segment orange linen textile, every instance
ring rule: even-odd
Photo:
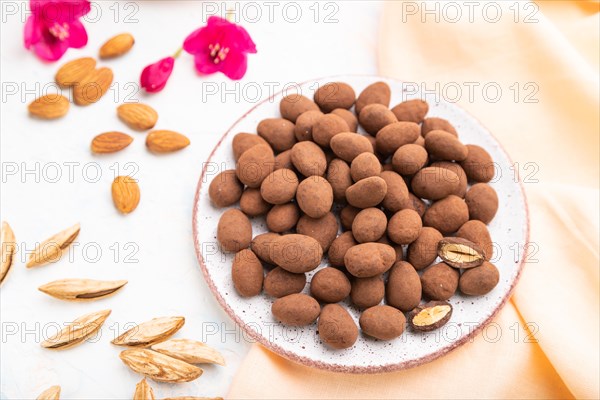
[[[512,299],[495,320],[494,328],[502,333],[497,342],[493,333],[485,331],[470,342],[434,362],[408,370],[378,375],[350,375],[330,373],[294,364],[255,344],[243,363],[230,389],[228,398],[296,398],[382,399],[435,398],[463,399],[470,398],[600,398],[599,387],[599,181],[600,93],[599,76],[599,4],[593,1],[547,1],[532,3],[504,1],[488,7],[501,7],[502,16],[497,22],[491,8],[487,8],[487,21],[481,14],[486,3],[475,2],[472,22],[466,15],[466,7],[460,20],[439,2],[439,23],[433,14],[423,15],[424,2],[399,2],[385,1],[378,53],[381,75],[426,85],[429,90],[451,82],[465,89],[457,102],[475,116],[495,135],[518,165],[529,202],[532,254]],[[494,93],[482,93],[482,87],[490,82],[503,90],[497,102]],[[528,342],[524,326],[532,328],[533,343]],[[479,82],[470,100],[468,86]],[[427,1],[430,10],[436,7]]]

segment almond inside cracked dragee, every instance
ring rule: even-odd
[[[452,307],[449,303],[442,301],[433,301],[419,306],[412,311],[409,316],[409,322],[414,331],[430,331],[438,328],[444,325],[449,320],[452,313]]]
[[[448,237],[441,240],[438,244],[438,255],[449,265],[456,268],[471,268],[476,267],[482,264],[485,258],[485,255],[482,249],[474,243],[465,239],[454,237]]]

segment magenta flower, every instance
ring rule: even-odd
[[[208,20],[207,25],[191,33],[185,40],[183,49],[194,56],[196,69],[203,74],[211,74],[217,72],[221,72],[231,79],[238,80],[243,77],[247,69],[247,53],[257,53],[256,47],[246,30],[242,27],[217,16],[211,16]]]
[[[24,29],[24,44],[27,49],[32,48],[36,55],[45,61],[55,61],[61,58],[68,48],[80,48],[86,45],[88,40],[86,31],[79,19],[88,13],[91,7],[89,0],[30,0],[30,8],[32,13],[27,20]]]
[[[165,86],[172,72],[175,61],[175,57],[167,57],[145,67],[141,74],[140,79],[141,87],[150,93],[160,92]]]

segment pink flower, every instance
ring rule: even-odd
[[[88,13],[91,7],[89,0],[30,0],[30,8],[32,13],[27,20],[24,29],[24,44],[27,49],[32,48],[39,58],[49,61],[55,61],[61,58],[68,48],[80,48],[86,45],[88,39],[86,31],[79,19]]]
[[[211,74],[217,72],[221,72],[231,79],[238,80],[243,77],[247,69],[247,53],[257,53],[256,47],[246,30],[242,27],[217,16],[210,16],[207,25],[191,33],[185,40],[183,49],[194,56],[196,69],[203,74]]]
[[[145,67],[141,74],[140,79],[141,87],[145,89],[147,92],[152,93],[161,91],[165,86],[172,72],[176,58],[171,57],[167,57]]]

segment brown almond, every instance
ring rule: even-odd
[[[185,324],[185,317],[161,317],[150,320],[135,326],[114,339],[111,343],[121,346],[140,347],[147,347],[166,340],[180,329]]]
[[[365,152],[374,152],[373,147],[366,136],[361,135],[351,132],[343,132],[336,135],[331,139],[330,144],[332,150],[339,158],[347,162],[352,162],[355,157]]]
[[[319,218],[312,218],[307,215],[300,216],[296,226],[296,232],[305,235],[312,237],[320,243],[324,252],[327,252],[332,243],[336,237],[339,228],[337,220],[334,213],[330,212]]]
[[[456,192],[460,187],[460,179],[456,173],[448,169],[437,167],[427,167],[418,171],[411,180],[411,187],[414,194],[420,198],[432,200],[440,200]]]
[[[493,187],[485,183],[476,183],[466,192],[465,201],[469,210],[469,218],[473,220],[479,220],[486,224],[490,223],[496,214],[499,206],[499,201],[498,196]]]
[[[120,105],[117,109],[117,116],[132,129],[142,131],[150,129],[154,127],[158,119],[158,114],[151,106],[140,103],[128,103]]]
[[[457,290],[460,276],[459,271],[442,262],[441,262],[426,269],[421,276],[421,283],[423,296],[431,300],[445,301],[452,297]]]
[[[419,124],[422,123],[429,109],[428,104],[424,101],[420,99],[411,99],[413,100],[408,100],[401,103],[392,108],[392,111],[396,116],[399,121],[407,121],[414,122]]]
[[[96,300],[113,294],[127,284],[127,280],[109,281],[105,281],[86,279],[62,279],[40,286],[38,290],[56,298],[63,300],[73,301],[86,300]]]
[[[209,196],[213,204],[218,207],[228,207],[238,202],[242,196],[243,192],[243,186],[235,174],[235,170],[230,169],[221,172],[214,177],[209,186]]]
[[[111,310],[104,310],[88,314],[87,314],[76,319],[56,334],[47,339],[41,343],[42,347],[50,349],[64,349],[72,347],[79,344],[89,337],[96,333],[101,327],[111,312]]]
[[[197,379],[204,371],[200,368],[172,357],[147,349],[129,349],[121,352],[119,356],[124,363],[135,372],[142,374],[158,382],[168,382],[175,383],[188,382]]]
[[[11,268],[16,250],[16,240],[13,232],[10,226],[7,222],[2,222],[2,226],[0,236],[0,283],[2,283],[7,274]]]
[[[357,132],[358,124],[358,120],[356,115],[352,112],[346,109],[340,108],[336,108],[338,109],[334,109],[331,113],[339,116],[343,119],[344,119],[347,124],[349,128],[349,131],[352,132],[356,133]]]
[[[352,281],[352,286],[350,295],[352,302],[356,307],[363,308],[367,308],[372,307],[378,304],[383,300],[385,293],[385,284],[382,275],[377,275],[369,278],[354,278]]]
[[[464,271],[459,280],[459,288],[463,294],[473,296],[481,296],[486,294],[496,287],[500,279],[499,272],[496,266],[485,260],[480,266]]]
[[[234,157],[236,161],[240,158],[245,151],[256,145],[266,145],[270,150],[270,145],[261,137],[255,134],[240,132],[233,137],[232,142],[232,146]]]
[[[67,87],[72,86],[82,81],[89,73],[95,69],[96,65],[96,59],[89,57],[82,57],[84,58],[79,58],[66,63],[58,70],[55,76],[55,81],[62,87]]]
[[[346,198],[345,191],[354,183],[351,176],[350,167],[344,160],[335,157],[329,164],[327,171],[326,178],[332,187],[334,197],[334,201],[342,203],[345,202]]]
[[[392,212],[396,212],[402,209],[404,203],[409,199],[409,192],[404,180],[400,175],[393,171],[382,171],[380,177],[386,182],[387,188],[387,192],[382,202],[383,207],[388,211]]]
[[[358,208],[364,208],[373,207],[379,204],[385,197],[387,193],[387,184],[385,180],[377,176],[373,176],[361,180],[346,189],[346,198],[349,204]]]
[[[67,98],[58,94],[48,94],[38,98],[29,104],[28,110],[31,115],[41,119],[54,119],[59,118],[67,114],[70,104]]]
[[[270,232],[266,232],[258,235],[253,238],[250,245],[251,250],[263,261],[266,263],[273,265],[274,263],[271,257],[275,245],[275,241],[280,235],[276,233]]]
[[[380,129],[376,134],[376,148],[378,152],[386,156],[393,154],[401,147],[405,145],[412,144],[420,136],[420,127],[417,123],[402,121],[398,121],[389,124]]]
[[[47,239],[35,247],[34,251],[30,255],[26,265],[27,268],[43,265],[52,262],[58,261],[64,252],[73,242],[80,232],[80,225],[78,223],[58,233]]]
[[[376,103],[372,103],[362,108],[358,118],[361,126],[371,135],[375,136],[379,130],[392,123],[397,122],[396,116],[384,105]]]
[[[127,147],[133,141],[132,137],[124,133],[115,131],[107,132],[98,135],[92,140],[91,147],[92,152],[100,154],[117,152]]]
[[[388,84],[384,82],[379,81],[369,85],[360,93],[356,100],[355,107],[356,113],[359,114],[364,107],[370,104],[378,103],[388,107],[390,102],[391,96],[391,90]]]
[[[282,117],[292,122],[292,123],[296,123],[299,116],[304,113],[310,111],[319,111],[318,105],[308,98],[302,95],[298,94],[293,94],[284,97],[280,102],[280,112]]]
[[[311,271],[318,267],[321,261],[323,255],[323,251],[322,247],[318,241],[312,237],[300,234],[290,234],[288,235],[280,236],[274,240],[272,251],[270,255],[274,264],[292,273],[303,273]]]
[[[424,147],[414,143],[407,144],[400,147],[396,150],[392,158],[392,166],[395,171],[402,175],[412,175],[416,173],[426,165],[428,161],[428,154]]]
[[[329,148],[331,140],[339,133],[348,132],[349,128],[345,120],[336,114],[324,114],[315,122],[312,128],[312,137],[314,142],[325,148]]]
[[[440,258],[447,264],[455,268],[466,269],[476,267],[482,264],[485,259],[485,255],[482,249],[477,244],[465,239],[457,237],[446,237],[439,241],[437,250]]]
[[[441,130],[431,130],[425,139],[425,147],[430,156],[435,159],[450,161],[454,160],[459,161],[463,161],[467,156],[469,148],[460,142],[456,136],[448,132]]]
[[[271,310],[274,317],[284,324],[292,326],[303,326],[311,324],[317,319],[321,311],[319,303],[312,297],[302,293],[295,293],[277,299],[273,302]]]
[[[36,399],[37,400],[59,400],[60,398],[61,387],[56,385],[49,388],[42,392]]]
[[[316,122],[323,114],[320,110],[309,110],[299,115],[295,122],[294,133],[297,141],[312,141],[312,130],[313,126]]]
[[[138,206],[140,199],[140,190],[136,180],[128,176],[119,176],[113,181],[112,188],[112,196],[115,207],[122,213],[127,214],[133,212]]]
[[[460,227],[456,234],[456,236],[464,238],[479,245],[483,250],[487,261],[493,258],[494,246],[488,229],[484,223],[478,220],[469,220]]]
[[[424,119],[421,128],[421,133],[423,137],[426,137],[430,131],[435,130],[442,130],[450,133],[458,137],[458,133],[454,127],[449,121],[442,118],[436,117],[430,117]]]
[[[114,76],[112,70],[106,67],[103,67],[90,72],[79,82],[74,86],[73,93],[74,101],[76,105],[85,106],[97,102],[109,89],[112,84]]]
[[[348,84],[341,82],[329,82],[318,88],[314,94],[314,100],[323,112],[330,112],[337,108],[350,109],[354,103],[356,98],[355,90]]]
[[[111,38],[103,44],[99,51],[99,57],[103,59],[110,58],[118,57],[128,52],[133,46],[135,42],[134,38],[131,34],[127,33],[123,33],[115,36]]]
[[[411,243],[408,247],[407,254],[407,261],[417,270],[421,270],[433,263],[437,257],[437,246],[439,241],[443,238],[441,233],[435,229],[430,227],[422,227],[419,235],[416,240]]]
[[[258,135],[268,142],[271,147],[277,152],[281,152],[292,148],[296,142],[296,138],[294,132],[295,124],[287,119],[279,118],[268,118],[263,120],[258,124],[257,129]]]
[[[380,243],[363,243],[349,248],[344,256],[344,263],[348,272],[354,276],[360,278],[366,278],[382,274],[391,268],[396,259],[396,253],[393,247],[389,245]]]
[[[150,151],[158,153],[166,153],[180,150],[186,147],[190,144],[190,140],[184,135],[173,131],[165,130],[156,130],[149,133],[146,139],[146,145]]]
[[[431,206],[427,208],[423,216],[423,225],[433,227],[445,235],[448,235],[456,231],[465,223],[469,220],[468,208],[465,202],[457,196],[451,195],[443,199],[435,202]]]
[[[263,180],[274,170],[275,160],[274,154],[272,148],[267,144],[257,144],[247,149],[239,158],[236,167],[236,175],[241,182],[249,187],[254,188],[260,187]]]
[[[353,181],[357,182],[363,179],[374,176],[379,176],[381,173],[381,165],[378,158],[375,154],[369,152],[365,152],[357,156],[351,163],[351,168],[350,170]]]
[[[393,307],[386,305],[377,305],[375,306],[364,310],[360,317],[359,322],[361,328],[364,333],[380,340],[390,340],[399,336],[404,332],[406,321],[404,314],[399,310]]]
[[[485,183],[490,181],[495,175],[495,164],[490,154],[480,146],[470,144],[466,145],[468,152],[467,157],[462,161],[460,163],[469,179],[476,182],[481,182]]]
[[[153,390],[147,382],[145,378],[140,381],[140,382],[136,384],[136,388],[133,396],[133,400],[155,400],[155,396]]]
[[[325,267],[314,274],[310,283],[310,295],[322,303],[335,303],[343,301],[350,293],[351,289],[351,284],[345,273],[340,270],[333,267]]]
[[[323,176],[327,168],[327,161],[326,156],[322,149],[316,144],[310,141],[304,141],[295,144],[291,150],[291,161],[293,165],[300,173],[306,177],[312,176],[314,175]]]
[[[322,341],[327,345],[335,349],[345,349],[353,346],[359,336],[358,328],[352,317],[345,308],[338,304],[327,304],[322,310],[318,322],[318,334]]]
[[[429,302],[418,306],[408,314],[408,322],[412,329],[416,331],[425,332],[431,331],[439,328],[447,323],[452,315],[452,305],[444,301],[431,301]]]
[[[264,289],[265,293],[273,297],[278,298],[293,294],[302,292],[306,284],[306,275],[303,273],[297,274],[289,272],[279,267],[277,267],[268,272],[264,280]]]
[[[236,253],[232,263],[231,276],[236,292],[243,297],[250,297],[255,296],[261,293],[263,287],[264,275],[263,265],[254,252],[249,249],[245,248]]]
[[[449,170],[453,172],[458,176],[459,180],[459,184],[454,193],[452,193],[459,197],[464,198],[467,191],[468,181],[467,175],[464,170],[459,163],[452,162],[448,161],[438,161],[430,164],[429,167],[436,167],[445,169]]]
[[[422,289],[420,278],[417,272],[410,263],[403,261],[398,261],[391,268],[385,290],[387,304],[405,312],[410,311],[418,305],[421,299]]]
[[[296,197],[297,204],[304,213],[313,218],[319,218],[324,216],[331,210],[333,203],[333,189],[327,180],[319,176],[312,176],[300,182],[297,188]]]
[[[404,209],[397,212],[391,217],[387,226],[387,231],[389,239],[396,244],[404,245],[408,245],[415,241],[419,237],[422,226],[422,219],[416,211],[408,209]]]
[[[216,350],[202,342],[186,339],[171,339],[160,343],[156,344],[151,347],[152,350],[156,351],[192,364],[205,363],[218,364],[223,366],[225,365],[225,361],[222,355]]]
[[[239,206],[242,212],[249,217],[254,217],[264,215],[271,209],[272,205],[266,202],[262,197],[260,193],[260,189],[254,188],[246,188],[239,199]],[[236,202],[234,202],[228,205],[231,205]],[[235,170],[234,175],[235,177]],[[210,187],[209,192],[210,194]]]
[[[220,218],[217,227],[217,240],[220,244],[223,251],[230,252],[237,252],[250,246],[252,238],[252,224],[246,215],[238,209],[231,208],[224,212]]]

